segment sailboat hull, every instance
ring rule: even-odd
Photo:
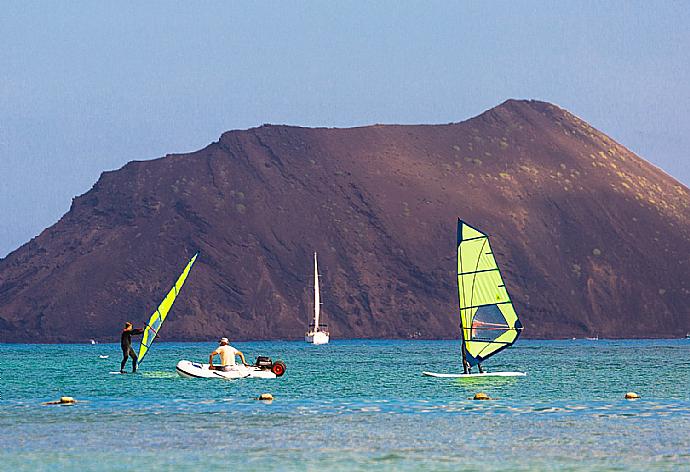
[[[523,372],[491,372],[463,374],[443,373],[437,373],[424,371],[422,375],[431,377],[442,378],[476,378],[499,377],[520,377],[528,375]]]
[[[319,345],[320,344],[327,344],[329,341],[329,334],[321,331],[316,332],[311,332],[304,336],[307,343],[315,344]]]

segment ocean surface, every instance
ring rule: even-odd
[[[179,359],[205,361],[216,343],[156,343],[136,375],[116,375],[121,357],[119,345],[0,345],[0,470],[209,470],[213,467],[229,470],[690,470],[690,340],[566,341],[522,341],[486,362],[487,370],[527,371],[527,377],[472,380],[423,378],[421,371],[456,372],[461,368],[457,341],[422,341],[335,340],[327,346],[312,346],[302,342],[233,342],[251,361],[259,354],[286,361],[287,374],[275,380],[182,379],[174,372]],[[72,406],[41,405],[66,394],[80,401]],[[470,398],[481,390],[496,400],[476,402]],[[253,399],[264,391],[276,398],[271,404]],[[640,400],[624,400],[627,391],[640,393]]]

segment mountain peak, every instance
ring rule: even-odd
[[[334,337],[458,337],[454,219],[459,216],[490,235],[493,250],[528,337],[634,337],[684,335],[690,322],[690,194],[687,188],[570,113],[550,103],[532,100],[509,100],[472,119],[451,125],[361,127],[344,129],[303,128],[275,125],[224,133],[219,142],[196,152],[131,164],[103,175],[98,185],[79,198],[61,221],[0,261],[0,342],[112,340],[126,319],[142,319],[153,310],[188,259],[199,249],[199,258],[166,324],[166,339],[203,340],[220,332],[232,332],[235,339],[302,338],[310,308],[309,276],[313,251],[318,251],[323,283],[323,311]]]
[[[576,122],[580,120],[565,110],[551,103],[537,100],[509,99],[479,115],[477,118],[482,117],[486,118],[493,117],[499,119],[504,122],[532,122],[538,117],[542,117],[540,125],[549,124],[544,120],[553,121],[560,121],[564,120]]]

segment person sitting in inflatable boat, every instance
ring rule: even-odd
[[[233,370],[236,366],[235,356],[239,356],[244,366],[247,366],[244,356],[242,352],[229,345],[228,338],[224,337],[219,340],[219,347],[210,354],[209,359],[209,370],[226,371]],[[213,359],[216,354],[220,356],[221,365],[217,366],[213,366]]]

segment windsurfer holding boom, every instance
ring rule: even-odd
[[[472,366],[467,359],[467,354],[464,336],[464,330],[461,330],[462,335],[463,334],[461,350],[462,355],[463,371],[464,374],[471,374],[471,370]],[[478,366],[479,373],[485,373],[480,363],[477,363],[477,368]]]
[[[123,358],[121,364],[121,373],[125,373],[125,368],[128,357],[132,357],[132,373],[135,373],[137,369],[137,356],[132,347],[132,335],[142,335],[145,329],[134,329],[131,322],[126,322],[123,330],[121,334],[121,346],[123,354]]]

